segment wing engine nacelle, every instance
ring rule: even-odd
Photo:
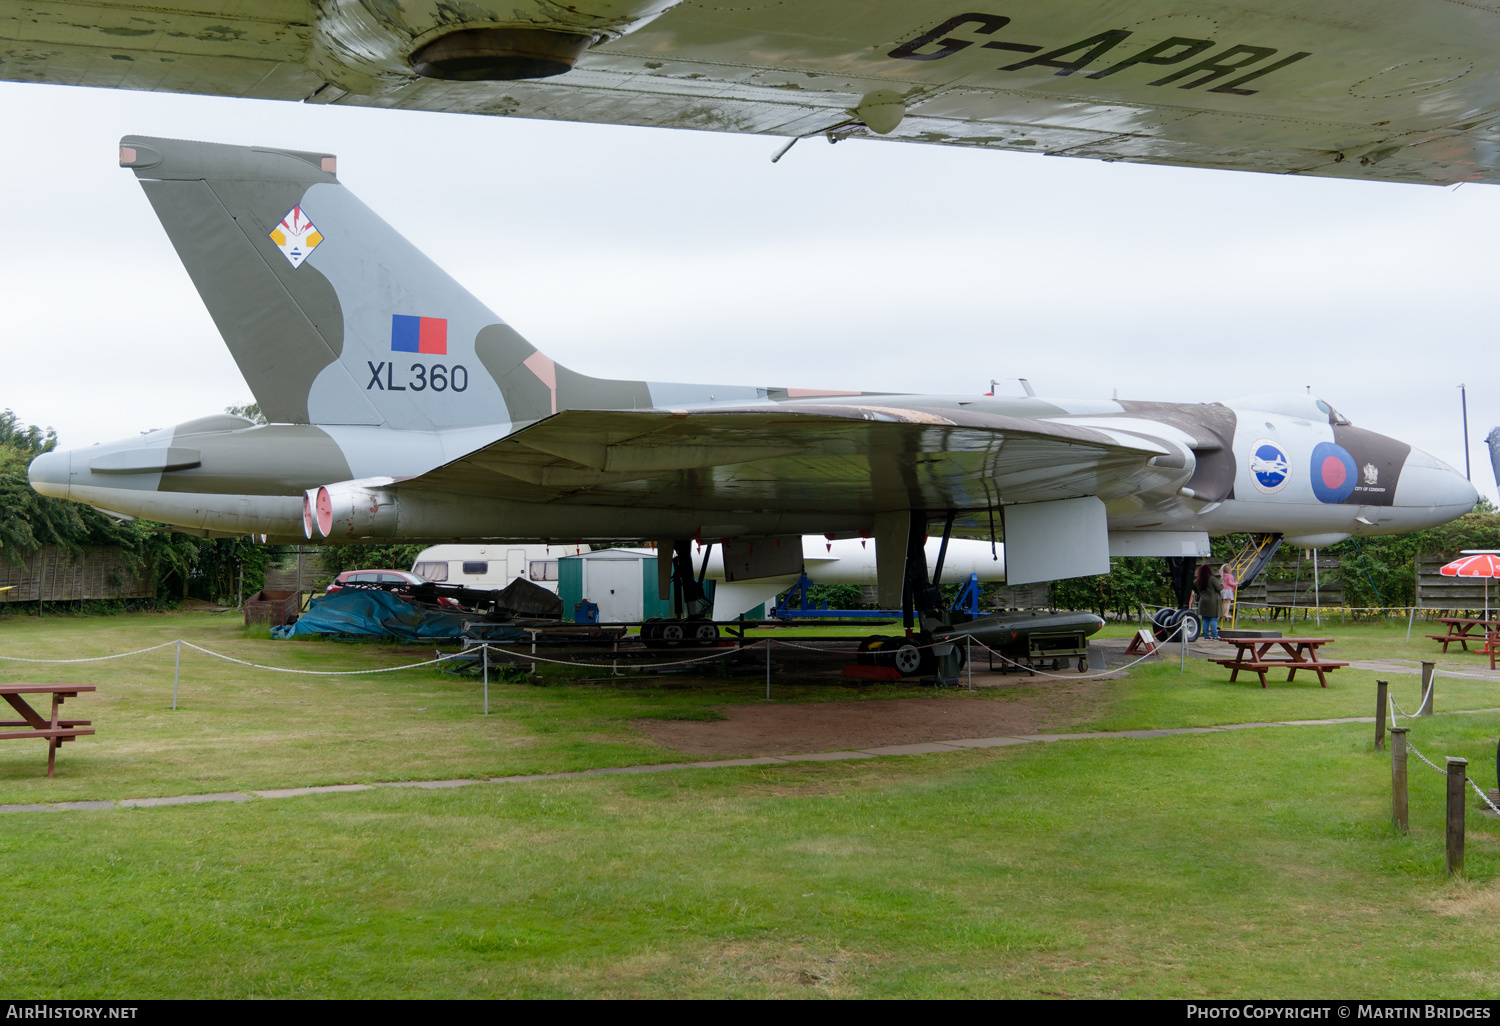
[[[399,500],[395,491],[387,486],[392,483],[390,478],[378,478],[337,483],[307,490],[304,494],[303,512],[304,532],[309,539],[327,539],[339,541],[396,536],[398,531],[399,515]]]

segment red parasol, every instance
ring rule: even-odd
[[[1464,556],[1441,567],[1440,574],[1447,576],[1474,577],[1500,577],[1500,555],[1485,553]]]
[[[1441,567],[1440,572],[1444,576],[1479,577],[1485,578],[1485,606],[1484,619],[1489,620],[1488,578],[1500,577],[1500,555],[1492,553],[1476,553],[1465,555]]]

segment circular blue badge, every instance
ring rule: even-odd
[[[1312,450],[1310,472],[1314,494],[1322,503],[1337,504],[1348,498],[1356,487],[1358,474],[1355,462],[1350,453],[1335,443],[1321,442]]]
[[[1289,460],[1282,448],[1276,443],[1266,438],[1255,442],[1251,449],[1250,469],[1253,484],[1262,493],[1273,494],[1282,490],[1289,480],[1291,468]]]

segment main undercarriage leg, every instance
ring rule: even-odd
[[[695,574],[692,556],[692,539],[678,539],[673,542],[672,575],[675,614],[678,618],[699,619],[708,617],[709,605],[701,577]],[[705,553],[705,571],[707,557]]]

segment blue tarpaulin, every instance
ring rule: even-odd
[[[467,625],[470,636],[499,641],[520,640],[525,633],[516,626],[486,623],[480,614],[415,605],[389,592],[370,589],[346,588],[315,600],[293,625],[273,628],[273,636],[279,638],[316,634],[393,636],[410,641],[429,639],[449,639],[461,637]]]

